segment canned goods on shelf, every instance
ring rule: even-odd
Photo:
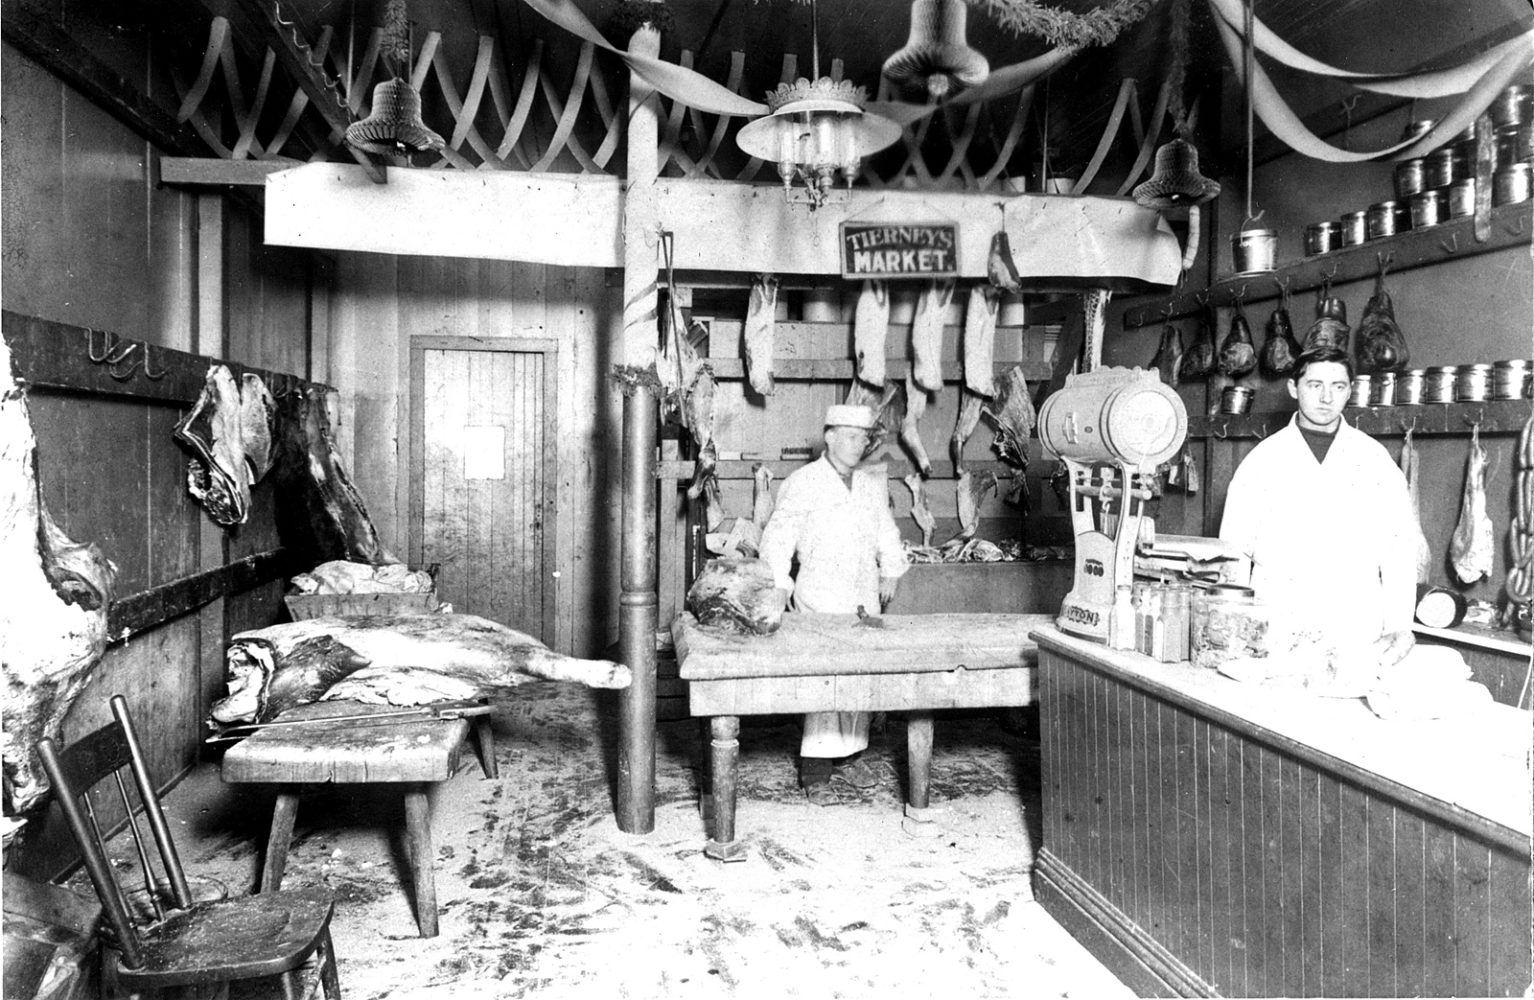
[[[1404,371],[1399,374],[1396,381],[1395,405],[1402,406],[1412,406],[1421,404],[1425,374],[1425,369],[1417,368]]]
[[[1455,182],[1449,187],[1446,202],[1447,218],[1459,218],[1473,215],[1475,210],[1476,188],[1476,178],[1465,178]]]
[[[1238,415],[1248,413],[1254,393],[1252,389],[1245,386],[1234,385],[1225,387],[1222,391],[1220,406],[1220,414]]]
[[[1501,91],[1489,109],[1492,122],[1496,127],[1516,126],[1530,119],[1529,111],[1531,100],[1534,96],[1534,88],[1521,84],[1513,84]]]
[[[1422,391],[1422,402],[1432,404],[1454,402],[1457,366],[1449,366],[1433,366],[1425,369]]]
[[[1384,201],[1370,206],[1366,213],[1366,239],[1372,240],[1395,235],[1398,230],[1397,205],[1395,201]]]
[[[1403,129],[1402,136],[1402,141],[1408,141],[1420,138],[1430,132],[1436,123],[1434,119],[1423,119],[1408,122]]]
[[[1352,384],[1348,405],[1352,407],[1363,407],[1369,405],[1372,392],[1372,376],[1365,374],[1355,375]]]
[[[1367,211],[1355,211],[1341,216],[1340,245],[1344,247],[1358,245],[1365,242],[1367,234]]]
[[[1398,162],[1394,169],[1394,187],[1396,200],[1404,201],[1424,190],[1424,160],[1419,157]]]
[[[1494,167],[1499,169],[1527,158],[1519,154],[1520,132],[1521,126],[1515,125],[1497,128],[1494,135],[1495,151]]]
[[[1519,359],[1499,361],[1493,364],[1489,392],[1490,399],[1505,400],[1524,398],[1528,393],[1529,382],[1532,372],[1527,361]]]
[[[1493,195],[1492,200],[1494,205],[1503,205],[1525,201],[1530,198],[1531,168],[1528,163],[1520,162],[1498,169],[1493,176]]]
[[[1525,162],[1534,160],[1534,120],[1527,120],[1517,127],[1516,159]]]
[[[1438,190],[1427,190],[1413,195],[1410,200],[1410,224],[1412,229],[1425,228],[1439,224],[1446,218],[1444,202]]]
[[[1460,177],[1456,170],[1456,151],[1450,146],[1445,146],[1428,154],[1424,161],[1424,188],[1447,187]]]
[[[1397,383],[1396,375],[1393,371],[1374,374],[1369,397],[1369,406],[1393,406],[1395,402]]]
[[[1457,366],[1453,399],[1457,402],[1481,402],[1487,399],[1492,365],[1476,363]]]
[[[1340,228],[1337,223],[1325,221],[1307,225],[1304,232],[1304,251],[1307,256],[1331,252],[1340,246]]]
[[[1276,247],[1276,231],[1269,229],[1240,230],[1230,237],[1235,274],[1252,274],[1270,272],[1275,269]]]

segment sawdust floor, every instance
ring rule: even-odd
[[[743,719],[737,830],[750,846],[747,861],[721,865],[700,853],[706,836],[698,806],[705,748],[696,719],[659,724],[654,832],[644,836],[619,832],[612,808],[617,736],[616,704],[607,693],[538,682],[498,705],[494,721],[501,778],[486,781],[472,752],[434,796],[433,814],[440,935],[418,938],[407,891],[400,800],[384,786],[315,789],[301,803],[284,885],[327,885],[338,895],[333,927],[344,993],[352,1000],[383,998],[620,997],[1127,997],[1133,995],[1031,900],[1031,846],[1039,841],[1038,743],[1003,727],[990,714],[938,714],[932,773],[933,804],[946,808],[941,837],[923,840],[901,832],[906,727],[898,715],[874,733],[868,757],[884,780],[865,794],[842,786],[844,801],[828,808],[807,803],[796,781],[797,719]],[[258,786],[224,786],[210,763],[197,769],[167,797],[189,874],[217,879],[239,893],[256,883],[272,797]]]

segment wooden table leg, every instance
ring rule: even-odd
[[[406,822],[407,852],[409,857],[414,881],[416,916],[421,937],[435,937],[438,932],[438,920],[434,878],[434,854],[430,825],[428,786],[424,784],[413,784],[406,787],[404,799]]]
[[[928,837],[941,835],[941,831],[929,807],[930,776],[933,741],[933,718],[930,712],[910,712],[907,721],[908,759],[908,797],[901,826],[905,832],[914,836]]]
[[[259,888],[259,892],[275,892],[280,890],[295,822],[300,793],[294,788],[280,788],[277,794]]]
[[[716,716],[711,719],[711,777],[713,792],[713,815],[710,827],[711,836],[704,853],[715,860],[726,861],[744,860],[745,854],[744,844],[735,839],[736,792],[738,775],[739,735],[740,724],[738,716]]]

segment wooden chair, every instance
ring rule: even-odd
[[[303,988],[302,996],[313,996],[313,982],[295,984],[298,972],[312,956],[326,998],[339,1000],[340,990],[329,927],[334,907],[334,896],[326,889],[302,889],[206,902],[194,902],[123,695],[110,698],[114,721],[62,750],[50,738],[39,741],[37,751],[62,810],[84,856],[84,862],[102,906],[115,956],[104,971],[129,993],[187,987],[196,990],[224,988],[232,981],[279,975],[284,996],[291,996],[295,985]],[[108,856],[90,793],[98,784],[117,787],[154,913],[134,914]],[[136,813],[141,810],[149,826],[165,879],[158,884]],[[127,786],[136,786],[139,808],[133,803]],[[160,901],[168,891],[168,906]]]

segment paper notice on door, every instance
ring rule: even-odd
[[[468,425],[463,428],[464,476],[465,480],[503,480],[505,476],[505,427],[498,425]]]

